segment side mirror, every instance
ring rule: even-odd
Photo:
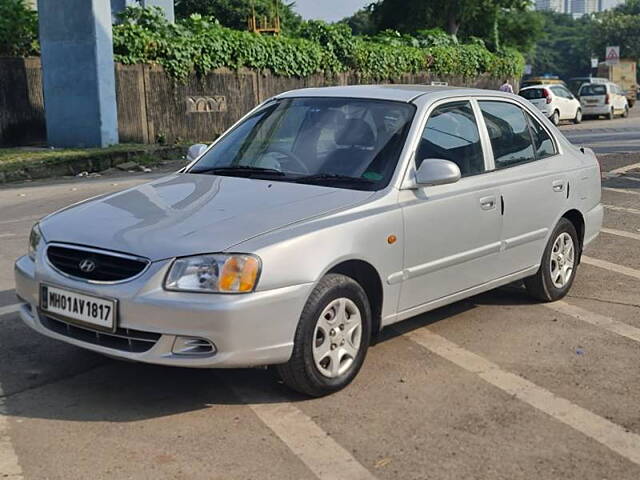
[[[458,182],[461,177],[461,172],[459,168],[455,163],[448,160],[438,159],[425,159],[421,164],[416,173],[416,183],[420,186],[431,186],[448,184]]]
[[[201,156],[208,147],[208,145],[202,144],[196,144],[194,145],[190,146],[187,152],[187,160],[192,161],[196,159]]]

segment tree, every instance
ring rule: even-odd
[[[623,5],[630,10],[617,9],[610,11],[603,12],[595,16],[592,23],[591,47],[596,54],[600,56],[604,55],[606,47],[612,45],[619,45],[621,56],[638,60],[640,59],[640,14],[628,13],[623,13],[627,11],[633,12],[634,4],[636,8],[640,8],[640,2],[632,2]]]
[[[628,15],[640,15],[640,0],[626,0],[626,2],[616,7],[614,11],[617,13]]]
[[[25,4],[24,0],[0,0],[0,56],[25,56],[39,54],[38,33],[38,27],[37,14],[29,7]]]
[[[499,18],[502,11],[506,9],[514,13],[524,12],[530,4],[530,0],[382,0],[371,7],[374,20],[380,30],[391,29],[406,33],[411,33],[421,29],[440,28],[456,38],[460,33],[462,37],[477,36],[484,39],[496,51],[500,49],[500,29]]]
[[[285,31],[295,31],[301,22],[301,18],[294,10],[295,3],[285,3],[281,0],[176,0],[175,7],[176,15],[180,18],[185,18],[194,13],[214,17],[223,25],[233,29],[247,30],[247,19],[255,12],[256,16],[261,17],[265,16],[271,18],[275,16],[276,10],[281,19],[282,26]]]
[[[355,35],[373,35],[378,31],[378,27],[373,15],[373,10],[375,7],[375,3],[368,6],[357,11],[351,16],[343,19],[340,23],[343,23],[347,24]]]

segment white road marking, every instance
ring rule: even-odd
[[[625,173],[628,171],[640,168],[640,163],[635,163],[637,164],[633,164],[617,168],[608,172],[607,171],[608,175],[620,175]]]
[[[613,235],[619,236],[636,240],[640,240],[640,234],[637,234],[625,231],[614,229],[605,228],[601,228],[601,232]]]
[[[629,208],[616,206],[612,205],[603,204],[603,207],[614,211],[619,211],[633,214],[640,215],[640,209]]]
[[[16,234],[0,234],[0,238],[7,238],[16,236]]]
[[[16,223],[30,221],[37,220],[43,217],[38,215],[36,216],[30,216],[9,220],[4,220],[0,221],[0,224]]]
[[[1,316],[13,313],[19,311],[21,304],[14,304],[8,306],[0,307],[0,316]]]
[[[334,440],[309,417],[296,407],[283,398],[277,398],[275,403],[250,404],[252,393],[235,385],[232,390],[244,401],[266,426],[270,428],[305,465],[321,480],[351,479],[356,480],[375,480],[375,476],[362,465],[345,449]]]
[[[635,327],[606,316],[595,313],[567,303],[564,301],[558,301],[545,304],[544,306],[562,314],[564,314],[619,335],[626,337],[640,343],[640,328]]]
[[[625,458],[640,465],[640,435],[627,431],[622,427],[583,408],[517,375],[501,369],[498,365],[424,328],[405,334],[418,344],[466,370],[477,375],[492,385],[593,439]]]
[[[615,273],[617,273],[638,279],[640,280],[640,271],[632,268],[617,264],[606,261],[583,255],[581,258],[582,263],[609,270]]]
[[[625,177],[621,177],[625,180],[629,180],[637,182],[640,182],[640,178],[628,176],[623,176]]]
[[[602,190],[607,191],[611,191],[611,192],[627,194],[640,195],[640,191],[636,191],[628,189],[616,188],[606,187],[602,187]]]
[[[9,429],[7,413],[4,399],[0,397],[0,478],[8,480],[21,480],[23,477],[23,473],[19,463],[18,458],[9,435]],[[4,395],[0,384],[0,396]]]

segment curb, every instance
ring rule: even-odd
[[[82,172],[92,173],[99,172],[115,167],[120,164],[138,160],[144,158],[143,166],[151,166],[156,165],[165,160],[175,160],[185,156],[186,148],[182,146],[157,146],[159,147],[133,149],[129,151],[105,152],[98,152],[75,157],[50,158],[38,160],[26,160],[5,165],[0,165],[0,184],[29,180],[33,180],[67,176],[76,176]]]

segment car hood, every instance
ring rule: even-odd
[[[372,196],[371,192],[292,183],[242,178],[192,174],[176,174],[117,193],[91,199],[64,209],[43,219],[39,225],[47,242],[65,242],[122,252],[157,260],[178,256],[225,251],[242,242],[259,235],[295,223],[357,204]]]

